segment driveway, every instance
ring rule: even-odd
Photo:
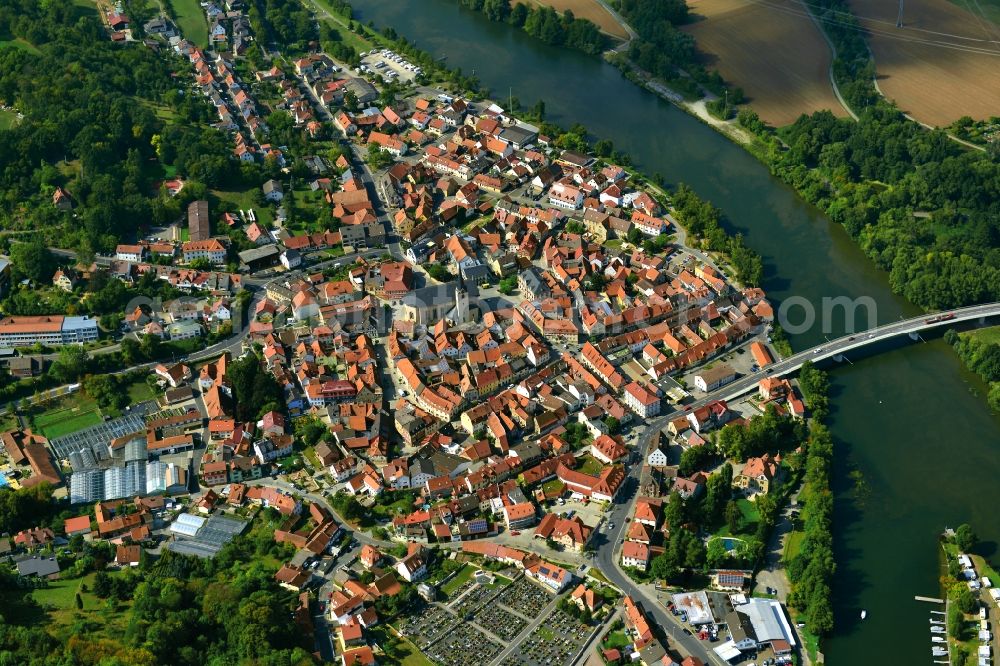
[[[767,546],[764,565],[757,575],[754,593],[765,594],[769,587],[777,590],[776,597],[780,602],[785,602],[790,591],[790,583],[782,564],[782,560],[788,535],[793,530],[793,522],[791,518],[792,509],[787,505],[782,512],[774,528]],[[790,500],[790,504],[796,502],[800,491],[795,491]]]

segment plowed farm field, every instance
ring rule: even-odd
[[[954,4],[945,0],[905,0],[902,28],[895,28],[898,4],[884,0],[850,0],[852,10],[870,32],[869,42],[875,59],[879,87],[884,95],[917,120],[935,126],[946,126],[966,114],[978,120],[1000,115],[1000,27],[988,20],[980,0],[970,0]]]
[[[828,108],[839,116],[847,115],[835,96],[829,77],[830,50],[816,26],[806,13],[806,8],[796,0],[767,0],[760,2],[745,0],[690,0],[689,7],[698,20],[683,29],[696,38],[698,48],[705,56],[706,66],[717,69],[725,80],[741,87],[749,99],[750,105],[764,121],[776,126],[788,125],[802,114]]]

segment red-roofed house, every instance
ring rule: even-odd
[[[64,524],[64,529],[67,536],[72,536],[80,534],[88,534],[91,530],[91,520],[89,515],[85,515],[67,519]]]
[[[610,436],[602,434],[592,443],[590,451],[591,455],[598,460],[606,464],[611,464],[619,460],[627,455],[627,449],[621,442]]]
[[[760,493],[767,494],[780,470],[780,458],[775,457],[767,452],[764,456],[749,458],[740,472],[733,478],[733,487],[745,490],[749,494]]]
[[[647,544],[635,541],[626,541],[622,547],[622,566],[637,568],[645,572],[650,560],[650,549]]]
[[[503,511],[508,530],[516,530],[532,526],[535,522],[535,506],[530,502],[523,502],[504,506]]]

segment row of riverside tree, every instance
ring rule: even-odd
[[[591,20],[575,17],[570,9],[560,14],[550,7],[517,2],[512,6],[510,0],[459,0],[463,6],[481,12],[491,20],[498,22],[506,22],[551,45],[564,46],[592,54],[600,53],[608,47],[610,40]]]

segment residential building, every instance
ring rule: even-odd
[[[116,259],[123,261],[127,261],[135,263],[141,262],[145,258],[146,248],[142,245],[137,245],[119,244],[116,248]]]
[[[736,372],[729,364],[719,363],[696,374],[694,378],[695,387],[699,390],[705,392],[710,392],[736,379]]]
[[[623,395],[626,406],[638,415],[644,418],[650,418],[656,416],[660,413],[661,405],[660,398],[654,393],[648,390],[637,382],[633,381],[625,387]]]
[[[410,543],[408,549],[408,555],[397,562],[396,569],[400,576],[408,582],[414,582],[423,578],[427,572],[427,554],[423,547],[418,544]]]
[[[760,457],[753,457],[748,459],[739,473],[733,478],[733,486],[746,492],[751,495],[757,493],[768,494],[780,472],[780,456],[772,456],[769,452]]]
[[[539,582],[557,593],[561,592],[572,583],[574,579],[572,574],[559,566],[542,561],[540,561],[525,568],[525,575]]]
[[[284,195],[283,187],[281,183],[273,179],[272,179],[265,182],[262,187],[265,200],[275,203],[282,202]]]
[[[503,509],[503,514],[508,530],[517,530],[526,528],[535,524],[535,507],[533,503],[529,502],[522,502],[520,503],[505,505]]]
[[[648,544],[629,540],[622,545],[622,566],[637,568],[643,571],[647,569],[650,559],[650,549]]]
[[[227,251],[226,247],[217,239],[209,239],[201,241],[191,241],[185,242],[182,246],[182,252],[183,260],[187,263],[200,259],[205,259],[214,264],[221,264],[225,262]]]

